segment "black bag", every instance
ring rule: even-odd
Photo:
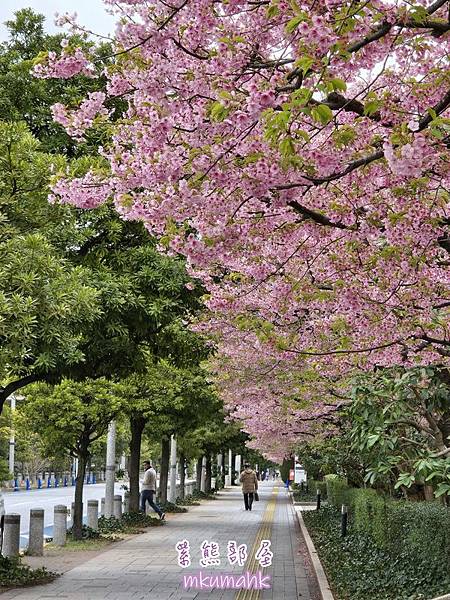
[[[259,495],[257,491],[255,491],[254,494],[254,499],[255,501],[259,501]]]

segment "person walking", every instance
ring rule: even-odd
[[[146,509],[146,503],[148,503],[159,516],[161,520],[165,520],[165,514],[159,506],[155,503],[154,498],[156,491],[156,472],[149,461],[145,461],[143,464],[144,470],[144,476],[141,489],[141,509],[145,515]]]
[[[253,471],[248,463],[245,466],[244,471],[241,472],[240,477],[240,482],[242,485],[242,490],[244,497],[245,510],[251,511],[255,493],[258,489],[258,480],[255,471]]]

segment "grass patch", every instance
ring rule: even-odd
[[[183,498],[177,498],[175,503],[179,506],[198,506],[201,504],[192,496],[194,495],[188,495]]]
[[[366,534],[357,531],[350,522],[349,527],[349,535],[345,538],[340,538],[340,515],[337,509],[330,506],[317,511],[310,511],[303,513],[303,517],[329,578],[330,584],[338,600],[404,600],[424,600],[448,593],[450,588],[450,566],[443,560],[439,563],[429,561],[427,555],[417,553],[412,546],[403,540],[398,539],[398,550],[395,555],[377,547],[372,538]]]
[[[21,559],[17,558],[11,559],[0,556],[0,590],[4,591],[5,588],[32,586],[50,582],[57,578],[58,574],[51,572],[44,568],[33,569],[21,563]]]
[[[159,517],[154,517],[140,512],[138,513],[124,513],[120,520],[113,518],[100,517],[98,522],[100,534],[105,535],[117,533],[126,533],[130,534],[135,533],[141,533],[145,528],[153,527],[164,526],[165,522],[160,520]]]
[[[111,536],[103,536],[96,538],[85,538],[81,540],[74,540],[71,536],[67,536],[66,546],[57,546],[50,542],[46,547],[46,548],[63,552],[93,551],[102,549],[111,543],[120,540],[120,538]]]
[[[212,500],[216,499],[215,495],[217,491],[211,491],[210,493],[206,493],[201,491],[196,491],[192,494],[192,498],[195,500]]]
[[[184,513],[188,512],[188,509],[183,506],[169,502],[165,502],[160,504],[160,508],[166,513]]]
[[[293,498],[295,502],[317,502],[317,494],[316,490],[304,489],[305,490],[299,489],[293,489]]]

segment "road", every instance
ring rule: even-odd
[[[66,505],[70,510],[74,497],[74,486],[69,487],[49,488],[45,488],[38,490],[34,490],[3,493],[6,513],[17,513],[21,515],[21,537],[20,542],[21,548],[25,548],[28,544],[29,520],[30,508],[44,508],[44,535],[48,537],[52,537],[53,529],[54,506],[59,504]],[[100,508],[100,500],[105,494],[105,483],[84,485],[83,504],[84,519],[86,522],[87,504],[89,499],[98,499]],[[123,495],[124,491],[121,487],[122,483],[116,481],[115,488],[115,493]],[[195,480],[187,479],[186,484]]]
[[[30,508],[44,508],[44,532],[46,536],[52,537],[53,523],[53,508],[55,505],[62,504],[70,508],[74,498],[74,486],[69,487],[65,487],[4,493],[5,508],[7,513],[19,513],[21,516],[21,547],[25,547],[28,541],[29,521]],[[99,484],[84,485],[84,513],[86,513],[88,499],[95,499],[100,500],[105,494],[105,483]],[[121,482],[115,484],[115,494],[124,493],[121,489]]]

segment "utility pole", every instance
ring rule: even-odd
[[[16,407],[16,398],[13,393],[10,397],[11,419],[11,423],[9,445],[9,471],[12,475],[13,480],[14,480],[15,458],[15,435],[13,422],[13,418]],[[14,487],[14,481],[12,483],[12,487]]]
[[[175,503],[177,496],[176,476],[177,474],[177,444],[175,436],[171,435],[170,463],[170,481],[169,498],[169,502]]]
[[[116,424],[113,420],[109,425],[108,430],[107,441],[106,464],[106,474],[105,497],[105,517],[109,518],[114,516],[114,504],[115,470],[115,458],[116,436]]]

